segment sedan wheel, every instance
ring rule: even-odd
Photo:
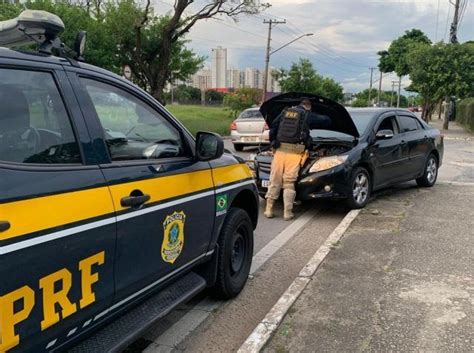
[[[415,180],[419,186],[429,187],[433,186],[436,182],[438,174],[438,162],[436,156],[432,154],[430,154],[426,163],[424,173],[422,177]]]
[[[349,207],[354,209],[363,208],[367,203],[370,197],[370,189],[371,185],[370,181],[370,177],[366,169],[362,168],[358,168],[354,170],[353,176],[351,182],[352,189],[352,193],[349,197],[348,202]]]

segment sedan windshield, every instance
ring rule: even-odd
[[[263,120],[263,117],[258,109],[254,109],[250,110],[246,110],[241,113],[239,117],[239,119],[247,119],[262,118]]]
[[[360,135],[363,135],[367,128],[370,122],[374,116],[374,112],[361,111],[351,110],[353,111],[349,111],[349,113],[356,126],[358,131]]]

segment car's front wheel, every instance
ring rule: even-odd
[[[231,208],[228,212],[225,219],[218,242],[219,248],[217,279],[216,283],[212,290],[212,294],[216,297],[223,299],[228,299],[236,297],[244,287],[247,281],[252,261],[253,251],[253,228],[251,220],[248,214],[243,209],[237,208]]]
[[[348,205],[351,209],[359,209],[365,207],[369,200],[370,196],[371,188],[371,184],[370,175],[366,169],[361,167],[358,167],[353,171],[351,179],[351,191],[347,201]]]
[[[235,151],[240,152],[242,152],[244,148],[244,145],[238,144],[234,144],[234,147]]]
[[[421,177],[415,180],[419,186],[428,187],[432,187],[436,182],[438,174],[438,161],[435,155],[434,154],[430,154],[425,165],[424,173],[422,177]]]

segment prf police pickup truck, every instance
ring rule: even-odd
[[[26,11],[16,19],[0,23],[0,46],[13,47],[33,41],[39,43],[39,52],[28,53],[0,47],[0,352],[36,352],[52,351],[97,352],[120,351],[155,321],[206,287],[215,295],[222,298],[234,298],[245,286],[252,260],[253,236],[258,216],[258,196],[251,172],[241,159],[225,152],[220,137],[211,133],[198,133],[196,139],[152,97],[121,77],[79,61],[84,45],[85,34],[79,35],[74,58],[64,55],[66,49],[57,39],[64,26],[58,17],[44,12]]]

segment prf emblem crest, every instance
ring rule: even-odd
[[[287,111],[285,115],[286,118],[290,118],[294,119],[298,117],[299,116],[299,112],[295,111]]]
[[[184,245],[184,228],[186,216],[182,210],[181,212],[176,212],[166,217],[163,223],[164,233],[163,237],[163,241],[161,249],[161,255],[164,261],[173,264],[181,253]]]

